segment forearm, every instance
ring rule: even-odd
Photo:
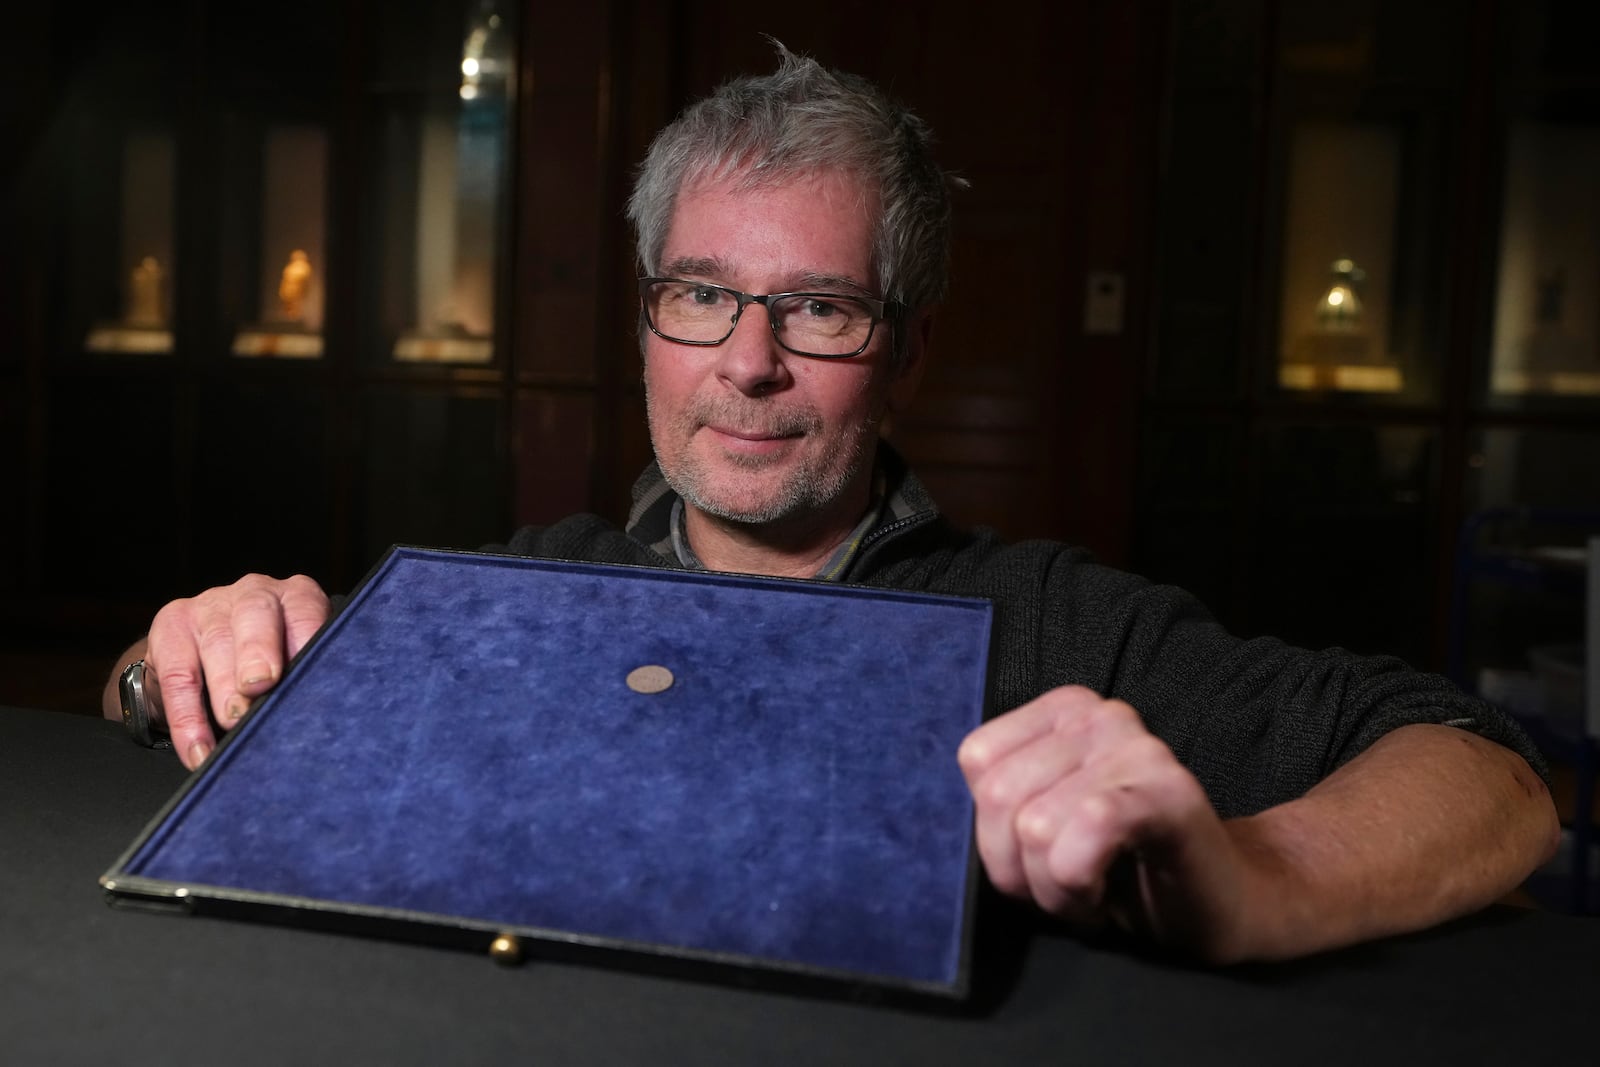
[[[110,675],[102,692],[102,713],[105,718],[120,721],[122,717],[119,684],[121,673],[128,663],[144,658],[147,647],[146,639],[141,638],[119,657],[112,666]]]
[[[1503,896],[1553,853],[1559,838],[1559,821],[1547,789],[1521,756],[1472,734],[1444,726],[1414,725],[1393,731],[1298,800],[1224,824],[1246,867],[1242,935],[1221,954],[1231,958],[1285,958],[1424,927],[1480,909]]]

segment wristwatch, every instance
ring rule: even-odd
[[[131,662],[122,672],[119,679],[119,688],[122,718],[131,738],[139,745],[150,748],[167,748],[172,744],[164,723],[155,719],[151,712],[161,710],[159,687],[154,673],[146,670],[145,660]]]

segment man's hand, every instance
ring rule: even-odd
[[[1084,924],[1112,922],[1210,962],[1289,958],[1427,926],[1483,908],[1506,894],[1555,851],[1560,824],[1545,785],[1521,757],[1493,742],[1453,727],[1418,722],[1387,733],[1301,796],[1251,816],[1220,821],[1198,782],[1125,704],[1074,686],[1053,691],[978,728],[961,745],[960,762],[975,799],[977,845],[992,882],[1005,893],[1034,900],[1047,911]]]
[[[1147,731],[1134,708],[1077,686],[1052,691],[974,731],[961,746],[959,760],[976,802],[976,842],[991,881],[1004,894],[1031,899],[1047,912],[1091,928],[1109,921],[1212,960],[1225,960],[1240,952],[1248,875],[1245,855],[1211,805],[1201,786],[1163,743]]]
[[[185,766],[192,769],[205,759],[216,743],[206,700],[218,726],[229,730],[240,720],[252,699],[268,691],[281,677],[284,664],[303,647],[329,615],[329,598],[315,582],[303,575],[280,580],[251,574],[229,586],[210,589],[194,597],[171,602],[157,613],[146,641],[130,650],[129,659],[141,656],[158,680],[165,720],[175,748]],[[108,714],[115,697],[107,695]]]

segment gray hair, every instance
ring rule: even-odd
[[[641,167],[626,211],[636,231],[638,266],[645,275],[655,275],[680,190],[692,182],[735,177],[745,189],[821,171],[840,171],[857,175],[879,193],[880,209],[875,224],[873,256],[880,296],[911,311],[943,298],[948,284],[950,189],[967,183],[941,170],[932,159],[930,127],[869,82],[855,75],[829,70],[773,41],[779,51],[780,67],[770,75],[734,79],[686,109],[655,138]],[[905,341],[896,323],[894,349],[898,359]]]

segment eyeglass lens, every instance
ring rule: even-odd
[[[873,331],[874,315],[868,306],[850,297],[818,294],[785,295],[766,304],[779,343],[798,353],[822,356],[849,356],[863,349]],[[655,329],[670,339],[692,343],[718,343],[731,335],[740,304],[736,293],[719,287],[678,281],[657,281],[646,288],[646,306]]]

